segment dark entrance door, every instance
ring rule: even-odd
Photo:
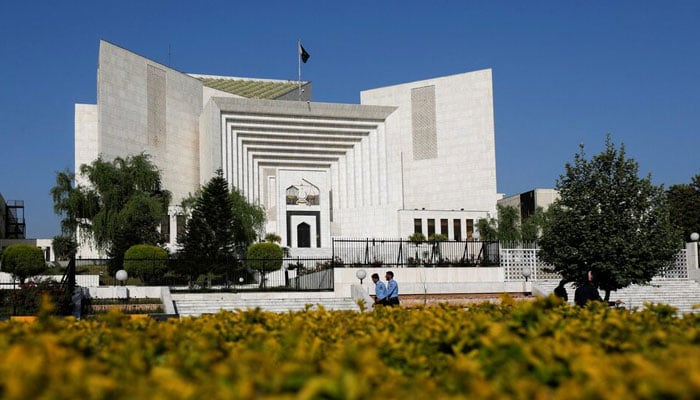
[[[302,221],[297,227],[297,247],[302,248],[307,248],[311,247],[310,245],[311,241],[310,232],[310,225]]]

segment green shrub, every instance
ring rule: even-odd
[[[145,283],[151,283],[159,281],[167,271],[168,254],[166,250],[160,247],[151,245],[142,244],[132,246],[125,252],[124,259],[124,268],[130,276],[139,278]]]
[[[35,246],[24,244],[16,244],[8,246],[3,252],[2,259],[2,267],[3,271],[11,273],[15,277],[19,279],[22,284],[29,277],[41,274],[46,268],[43,251],[39,248]]]
[[[267,242],[263,243],[257,243],[253,244],[249,247],[247,252],[248,266],[253,269],[264,271],[272,271],[279,270],[282,265],[283,251],[281,247],[275,243]]]
[[[275,233],[267,233],[264,238],[265,241],[268,242],[281,243],[282,238],[278,235]]]
[[[431,242],[447,241],[448,240],[448,236],[444,234],[431,234],[428,240]]]
[[[408,237],[409,241],[410,241],[416,244],[419,244],[425,241],[426,241],[426,239],[425,235],[420,232],[415,232]]]

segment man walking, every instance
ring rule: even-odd
[[[392,271],[387,271],[385,276],[387,283],[387,296],[388,300],[387,303],[391,306],[395,306],[399,305],[399,297],[398,285],[394,279],[394,275]]]
[[[375,285],[375,297],[374,304],[387,305],[387,289],[384,283],[380,279],[378,274],[374,273],[371,278]]]

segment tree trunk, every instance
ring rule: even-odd
[[[605,294],[604,301],[607,302],[609,301],[610,295],[610,290],[605,290]]]

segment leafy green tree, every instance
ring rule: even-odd
[[[499,241],[506,242],[516,242],[521,239],[520,224],[520,217],[519,212],[515,207],[510,206],[497,205],[498,220],[497,229],[497,236]]]
[[[521,238],[524,241],[533,242],[538,240],[541,235],[548,220],[548,213],[541,207],[537,207],[534,213],[522,221],[520,226]]]
[[[494,241],[498,240],[498,236],[497,223],[496,219],[492,218],[484,218],[478,220],[476,226],[477,231],[479,234],[479,240],[484,241]]]
[[[160,239],[158,229],[163,216],[167,215],[167,210],[171,197],[170,192],[161,188],[160,172],[147,154],[142,153],[124,158],[118,157],[111,161],[105,161],[100,157],[90,164],[81,164],[80,173],[87,181],[86,186],[78,185],[72,187],[73,175],[68,172],[57,172],[57,185],[50,190],[54,200],[54,210],[64,217],[62,225],[67,233],[72,233],[78,228],[90,237],[98,249],[105,250],[110,257],[110,271],[114,272],[122,267],[124,252],[131,246],[137,244],[156,244]]]
[[[55,256],[58,261],[65,261],[69,259],[74,256],[77,249],[77,245],[76,241],[71,237],[62,235],[58,235],[53,238],[52,243],[52,248]]]
[[[182,248],[180,255],[183,262],[180,272],[192,279],[208,273],[221,274],[225,272],[228,264],[232,262],[236,253],[236,239],[234,205],[228,186],[222,171],[218,170],[216,176],[206,183],[196,195],[189,220],[187,221],[184,233],[178,240]]]
[[[40,274],[46,270],[46,266],[43,251],[38,247],[25,244],[13,244],[3,250],[2,259],[2,267],[3,271],[11,273],[15,278],[19,279],[22,284],[28,278]]]
[[[260,287],[265,287],[265,276],[267,272],[275,271],[281,268],[283,260],[283,251],[281,247],[275,243],[267,242],[255,243],[250,245],[247,251],[247,258],[248,267],[261,273]]]
[[[129,276],[138,277],[145,283],[152,283],[160,281],[167,269],[168,253],[166,250],[158,246],[141,244],[132,246],[125,252],[124,267]]]
[[[251,243],[255,242],[258,236],[258,233],[262,231],[266,220],[266,215],[264,209],[257,205],[249,203],[245,197],[234,187],[231,191],[231,197],[234,219],[234,236],[238,251],[243,254]]]
[[[672,224],[681,231],[685,240],[689,240],[690,234],[694,232],[700,232],[700,174],[694,176],[690,184],[671,185],[667,192],[668,200],[670,208],[670,216]]]
[[[634,284],[643,284],[649,282],[661,268],[668,265],[680,247],[681,241],[670,223],[668,206],[663,188],[652,184],[650,176],[639,178],[637,161],[626,157],[624,145],[617,149],[608,134],[605,151],[588,160],[582,145],[573,162],[565,165],[566,172],[556,183],[561,197],[550,208],[550,223],[546,224],[540,242],[540,257],[565,279],[582,285],[586,279],[585,275],[590,269],[597,278],[597,284],[605,293],[605,300],[609,300],[610,292]]]
[[[519,241],[521,237],[519,219],[519,213],[516,208],[509,206],[504,206],[499,204],[497,207],[498,218],[485,218],[477,221],[477,230],[480,235],[480,240],[487,241],[499,241],[512,242]]]

